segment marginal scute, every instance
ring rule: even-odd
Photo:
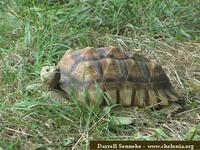
[[[158,99],[160,100],[160,104],[158,105],[164,106],[168,106],[169,104],[168,98],[167,97],[163,90],[158,89],[157,92]]]
[[[115,89],[107,89],[106,92],[107,95],[106,96],[105,102],[106,100],[105,104],[106,103],[109,105],[113,105],[117,103],[117,90]]]
[[[136,89],[135,98],[134,103],[135,101],[134,105],[139,107],[143,107],[146,106],[145,97],[145,90],[140,88],[141,89]]]
[[[121,88],[120,93],[120,97],[119,102],[121,106],[130,106],[132,101],[132,96],[133,92],[132,88],[130,88],[125,86]]]
[[[101,87],[101,84],[98,84],[94,83],[96,84],[91,84],[87,89],[87,91],[89,95],[90,101],[89,103],[99,106],[103,103],[103,91]]]
[[[82,104],[86,104],[86,98],[83,92],[84,91],[78,91],[77,94],[77,98]]]
[[[148,92],[148,98],[147,105],[150,106],[154,106],[158,103],[156,94],[154,90],[153,89],[149,89]]]

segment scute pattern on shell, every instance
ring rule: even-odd
[[[150,61],[144,57],[139,55],[126,52],[122,52],[116,48],[112,47],[100,48],[94,48],[88,47],[83,49],[70,52],[66,52],[58,64],[61,72],[60,86],[66,93],[73,86],[78,90],[78,94],[80,99],[82,98],[81,93],[85,88],[88,89],[92,102],[96,104],[96,95],[98,94],[95,88],[98,82],[99,87],[111,97],[110,104],[115,104],[117,103],[123,106],[128,106],[132,105],[140,107],[159,104],[159,106],[164,106],[169,105],[170,102],[174,102],[179,100],[172,87],[168,78],[160,65]],[[105,105],[105,100],[101,99],[101,105]]]

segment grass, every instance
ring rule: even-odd
[[[199,0],[187,1],[189,0],[171,0],[167,1],[155,0],[137,0],[133,1],[125,0],[101,0],[97,1],[87,0],[78,0],[74,1],[66,0],[11,0],[0,2],[0,96],[0,149],[14,150],[23,149],[29,150],[36,149],[88,149],[88,141],[91,139],[112,139],[147,140],[200,140],[199,121],[199,110],[200,76],[199,70],[200,64],[200,19]],[[35,88],[27,89],[29,85],[40,83],[39,73],[42,66],[56,63],[67,49],[77,49],[89,46],[99,47],[110,45],[118,47],[124,51],[130,50],[144,55],[162,64],[173,85],[180,94],[184,96],[190,109],[196,109],[172,118],[168,118],[153,112],[147,112],[136,108],[129,110],[119,110],[123,115],[132,117],[136,120],[131,125],[125,126],[114,126],[111,117],[112,113],[109,109],[105,112],[101,112],[98,108],[88,107],[84,107],[74,104],[70,105],[66,104],[62,104],[56,101],[50,102],[45,90]],[[120,113],[117,110],[114,114]]]

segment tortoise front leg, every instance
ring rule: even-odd
[[[54,90],[48,91],[49,97],[50,95],[51,100],[57,100],[61,102],[62,103],[68,103],[69,101],[69,97],[67,93],[63,91],[55,89]]]

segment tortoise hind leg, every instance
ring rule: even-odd
[[[182,106],[176,103],[172,103],[168,106],[164,107],[156,112],[160,112],[166,114],[168,115],[166,116],[170,116],[168,117],[175,115],[177,113],[181,112],[183,109],[183,107],[180,107]]]

